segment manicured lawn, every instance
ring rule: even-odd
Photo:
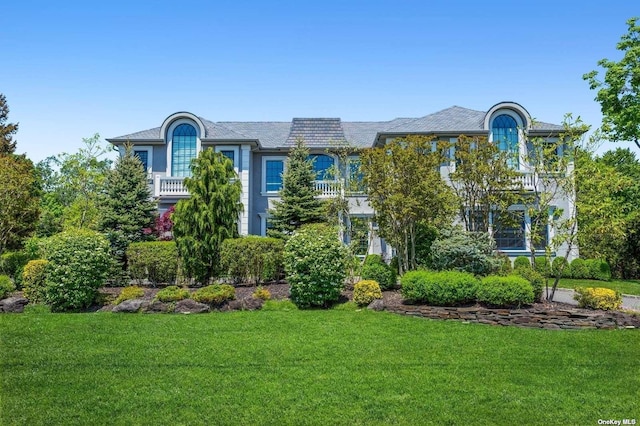
[[[367,311],[334,310],[330,311],[279,311],[235,312],[200,315],[98,314],[29,314],[0,316],[1,424],[42,425],[97,424],[349,424],[561,424],[580,425],[597,424],[598,419],[640,418],[640,330],[548,331],[428,320]]]
[[[559,287],[563,288],[588,287],[596,287],[607,288],[619,291],[624,294],[635,295],[640,295],[640,280],[619,280],[603,281],[579,279],[566,279],[562,278],[559,283]],[[550,281],[551,285],[554,281]]]

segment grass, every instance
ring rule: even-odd
[[[110,314],[49,314],[41,312],[18,315],[0,315],[0,425],[167,424],[491,424],[596,424],[599,419],[637,418],[640,413],[640,332],[636,330],[549,331],[430,320],[362,310],[283,310],[186,315]]]
[[[559,288],[568,288],[572,289],[576,287],[596,287],[607,288],[619,291],[623,294],[634,295],[640,295],[640,280],[618,280],[604,281],[581,279],[570,279],[562,278],[559,282]],[[550,279],[550,283],[552,283],[554,279]]]

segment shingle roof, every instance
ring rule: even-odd
[[[295,118],[290,122],[214,122],[200,118],[205,127],[205,139],[232,141],[258,141],[262,148],[286,148],[292,146],[298,137],[303,137],[308,147],[325,148],[345,141],[350,145],[360,148],[371,147],[379,134],[446,133],[482,132],[486,112],[455,106],[418,118],[398,118],[389,121],[375,122],[345,122],[338,118]],[[161,127],[150,129],[110,139],[114,142],[127,140],[134,141],[162,140]],[[534,121],[533,130],[540,131],[559,131],[564,128],[559,125]]]

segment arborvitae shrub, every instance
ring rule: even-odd
[[[192,295],[192,299],[198,302],[207,304],[218,305],[224,302],[235,298],[235,290],[232,286],[224,284],[214,284],[196,290]]]
[[[25,297],[32,303],[45,303],[46,275],[46,270],[48,261],[43,259],[30,260],[25,266],[23,270],[23,292]]]
[[[472,302],[475,300],[478,281],[472,274],[463,272],[451,271],[436,272],[428,271],[409,271],[401,278],[402,292],[403,298],[412,303],[424,303],[434,305],[452,306]]]
[[[508,276],[489,276],[482,279],[477,291],[477,300],[490,306],[497,307],[518,307],[524,305],[531,305],[534,301],[534,293],[530,282],[521,276],[513,275]]]
[[[127,300],[130,300],[140,298],[144,296],[144,290],[137,286],[129,286],[122,289],[119,295],[113,303],[117,305]]]
[[[622,304],[622,297],[620,292],[604,288],[581,288],[579,287],[575,289],[574,299],[578,301],[579,307],[592,309],[615,310],[620,308]]]
[[[353,294],[353,301],[360,306],[364,306],[368,305],[373,301],[377,299],[382,299],[382,294],[381,289],[379,285],[376,281],[372,280],[361,280],[355,284]]]
[[[162,289],[156,293],[155,299],[161,302],[174,302],[186,299],[190,297],[189,290],[173,285]]]
[[[547,258],[545,257],[536,257],[535,260],[535,270],[545,277],[549,277],[551,273],[551,266]]]
[[[131,277],[139,282],[147,279],[153,284],[166,283],[170,284],[175,282],[178,268],[178,252],[174,241],[154,241],[152,242],[142,242],[132,243],[127,247],[128,270]]]
[[[283,262],[284,240],[276,238],[255,236],[247,236],[242,238],[227,239],[222,243],[220,252],[222,272],[232,278],[236,283],[249,282],[257,284],[280,279],[283,275]]]
[[[16,287],[11,279],[8,275],[0,275],[0,299],[4,299],[5,298],[14,291],[15,291]]]
[[[531,284],[534,294],[534,301],[539,302],[542,300],[542,296],[544,291],[545,284],[545,280],[543,276],[538,272],[530,268],[520,268],[515,271],[515,274],[520,276],[526,279]]]
[[[284,263],[287,281],[290,285],[291,299],[298,307],[305,308],[314,306],[327,307],[332,303],[338,300],[345,283],[350,254],[348,249],[339,241],[337,229],[328,225],[316,224],[302,227],[289,238],[285,246],[284,255]]]
[[[570,267],[568,263],[564,257],[555,257],[552,263],[551,270],[551,276],[554,277],[566,278],[571,276],[570,271]]]
[[[530,258],[526,256],[517,256],[514,261],[514,265],[513,269],[517,271],[519,269],[523,268],[527,268],[532,269]]]
[[[572,278],[577,279],[589,279],[590,275],[588,266],[583,259],[577,258],[571,262],[571,274]]]
[[[377,282],[382,289],[387,290],[395,287],[397,279],[397,274],[391,267],[382,262],[380,263],[374,263],[364,264],[360,275],[362,280],[372,280]]]

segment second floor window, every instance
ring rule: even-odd
[[[268,192],[276,192],[280,191],[282,187],[283,181],[282,175],[284,170],[284,164],[283,160],[265,160],[265,190]]]
[[[508,164],[513,168],[519,168],[519,140],[517,124],[514,118],[509,115],[503,114],[496,117],[493,121],[492,127],[493,141],[498,147],[500,151],[507,152],[508,156]]]
[[[182,177],[191,177],[190,161],[197,156],[197,150],[196,131],[194,127],[188,124],[180,124],[173,130],[171,153],[171,176]]]
[[[134,150],[134,155],[139,158],[142,164],[144,172],[147,173],[149,169],[148,168],[149,164],[148,163],[148,151],[144,150]]]
[[[334,159],[328,155],[322,154],[313,154],[308,157],[312,161],[314,170],[316,173],[316,180],[330,180],[336,177],[331,175],[332,169],[334,165]]]

